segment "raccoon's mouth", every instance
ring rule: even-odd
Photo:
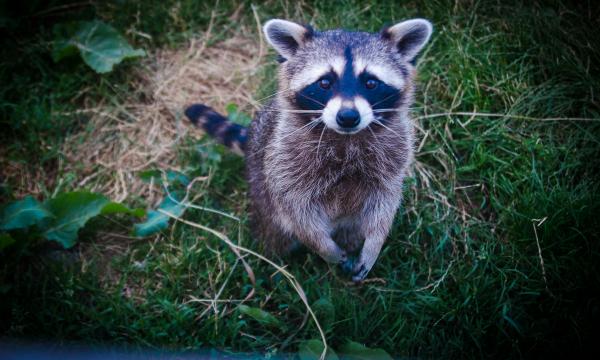
[[[340,134],[345,135],[352,135],[357,133],[361,131],[362,129],[357,127],[355,128],[350,128],[352,129],[344,128],[333,128],[334,131]]]

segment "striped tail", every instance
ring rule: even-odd
[[[247,137],[247,128],[238,124],[233,123],[224,116],[218,113],[211,108],[201,104],[193,104],[185,110],[185,114],[193,124],[202,129],[208,134],[212,136],[216,141],[228,147],[233,151],[243,156],[246,145]]]

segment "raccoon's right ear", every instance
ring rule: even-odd
[[[408,61],[413,62],[416,56],[428,41],[432,32],[432,25],[428,20],[422,19],[412,19],[393,25],[394,26],[384,28],[381,33],[382,37],[385,39],[391,40],[396,48]]]
[[[288,21],[278,19],[274,19],[266,22],[263,28],[264,33],[268,41],[279,54],[279,55],[285,59],[291,58],[302,44],[306,42],[312,36],[313,32],[312,28]]]

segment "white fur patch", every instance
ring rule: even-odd
[[[331,59],[329,63],[340,78],[343,74],[346,63],[346,59],[342,57],[336,57],[332,59]]]
[[[355,58],[353,64],[354,75],[358,77],[365,69],[368,63],[361,58]]]
[[[318,80],[322,76],[330,71],[331,67],[325,63],[320,63],[308,67],[303,71],[292,78],[290,82],[290,88],[295,91],[298,91]]]
[[[374,75],[379,79],[385,83],[394,87],[397,89],[403,89],[405,84],[403,79],[401,75],[400,75],[395,71],[386,66],[379,65],[375,64],[367,64],[366,71]]]
[[[298,91],[318,80],[324,75],[330,72],[333,69],[340,77],[343,72],[346,62],[344,58],[340,57],[337,57],[325,62],[307,66],[307,68],[292,78],[290,84],[290,88],[295,91]]]
[[[378,64],[372,63],[368,63],[361,58],[357,58],[354,62],[354,74],[358,77],[362,73],[366,71],[372,74],[385,83],[398,89],[403,89],[405,83],[403,78],[398,72],[391,68],[385,65]]]
[[[358,131],[366,128],[373,121],[374,117],[372,109],[368,101],[361,96],[357,96],[354,100],[355,105],[360,115],[361,120],[358,126]]]
[[[334,97],[328,102],[326,106],[323,110],[322,119],[326,126],[337,131],[336,129],[339,129],[336,119],[338,113],[342,105],[342,99],[339,97]]]

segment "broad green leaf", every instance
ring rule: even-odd
[[[15,239],[13,238],[8,234],[0,234],[0,251],[15,243]]]
[[[315,339],[311,339],[300,344],[298,354],[300,360],[319,360],[324,349],[324,345],[322,341]],[[338,357],[332,349],[329,346],[325,357],[326,360],[338,360]]]
[[[139,217],[144,215],[144,209],[131,209],[119,203],[112,202],[102,194],[87,192],[71,192],[61,194],[54,198],[50,199],[45,202],[45,207],[55,216],[52,220],[45,223],[44,228],[44,237],[49,240],[53,240],[58,242],[66,248],[70,248],[76,243],[79,230],[84,227],[88,220],[98,215],[102,214],[106,215],[111,214],[122,213]]]
[[[259,308],[246,306],[247,305],[238,305],[238,311],[243,314],[251,317],[260,323],[267,326],[272,326],[276,327],[281,325],[280,321],[273,315]]]
[[[378,360],[391,360],[393,359],[387,352],[382,349],[378,348],[370,349],[359,343],[350,341],[343,345],[339,350],[340,356],[342,359],[355,360],[369,360],[373,359]]]
[[[134,225],[134,235],[140,237],[150,236],[167,228],[169,223],[170,217],[163,213],[158,211],[158,209],[163,210],[177,216],[181,216],[185,210],[185,206],[175,203],[170,197],[166,197],[159,206],[157,210],[152,210],[148,211],[146,221]]]
[[[100,214],[102,210],[110,202],[104,195],[87,192],[71,192],[61,194],[56,197],[46,201],[45,206],[55,217],[52,221],[47,224],[44,234],[45,239],[58,241],[63,247],[69,248],[76,244],[78,231],[84,226],[89,219]]]
[[[120,203],[114,202],[109,202],[101,209],[101,214],[105,215],[122,213],[131,215],[139,218],[145,216],[146,213],[144,209],[140,208],[132,209]]]
[[[52,214],[41,204],[37,200],[30,196],[28,196],[23,199],[15,202],[7,206],[4,210],[0,223],[0,229],[4,230],[23,229],[38,223],[43,220],[52,217]]]
[[[55,61],[59,61],[65,57],[69,56],[78,51],[86,64],[99,73],[106,73],[112,71],[114,65],[118,64],[125,59],[130,58],[138,57],[146,55],[144,51],[140,49],[135,49],[112,27],[100,21],[94,21],[82,22],[84,21],[73,24],[62,24],[55,28],[55,38],[52,56]]]

